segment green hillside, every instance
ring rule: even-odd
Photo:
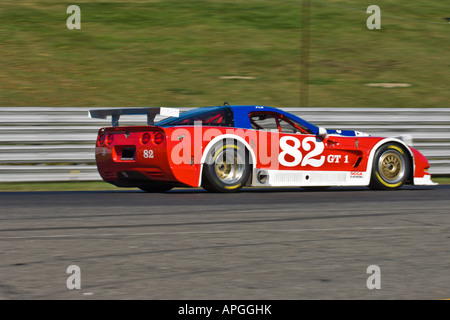
[[[200,106],[221,104],[226,101],[233,104],[259,104],[280,107],[300,107],[301,0],[198,0],[70,1],[66,2],[33,0],[27,1],[2,0],[0,7],[0,106],[116,107],[121,106]],[[450,24],[443,18],[450,17],[450,6],[447,1],[437,0],[418,1],[390,0],[369,1],[311,0],[309,107],[447,107],[450,100]],[[71,3],[81,7],[81,30],[68,30],[66,9]],[[381,8],[381,30],[368,30],[366,8],[374,3]],[[394,83],[408,85],[400,88],[371,87],[368,83]]]

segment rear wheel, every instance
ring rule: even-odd
[[[224,140],[214,145],[208,153],[203,168],[203,172],[202,187],[208,191],[217,192],[235,192],[241,189],[245,184],[250,176],[251,168],[248,159],[248,153],[243,145],[234,140],[230,141]]]
[[[374,159],[370,186],[372,189],[387,190],[398,189],[407,181],[411,168],[411,164],[409,158],[404,149],[399,145],[392,142],[381,147],[376,151]]]

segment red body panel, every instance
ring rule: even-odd
[[[90,110],[91,117],[104,119],[111,115],[111,127],[100,129],[95,151],[98,170],[103,180],[122,187],[137,187],[150,192],[169,189],[175,186],[203,187],[211,191],[226,192],[245,185],[260,186],[301,186],[305,187],[328,186],[367,186],[378,189],[394,189],[405,183],[424,185],[432,184],[428,171],[429,163],[421,153],[396,138],[373,137],[357,131],[347,130],[326,130],[281,110],[262,106],[223,106],[192,110],[180,116],[178,112],[157,108],[127,108]],[[147,114],[147,126],[118,126],[120,115]],[[170,117],[159,122],[160,127],[153,125],[156,113]],[[203,175],[206,181],[202,185]],[[227,158],[231,152],[232,158]]]
[[[210,146],[210,142],[216,137],[227,135],[238,137],[245,141],[255,159],[254,167],[259,169],[276,170],[340,171],[349,172],[364,172],[368,170],[370,155],[375,145],[384,139],[380,137],[359,137],[329,136],[322,140],[313,135],[292,134],[220,127],[200,127],[192,126],[163,128],[147,126],[138,127],[118,127],[102,128],[99,132],[99,137],[105,135],[104,142],[101,146],[98,140],[96,148],[96,159],[99,172],[104,180],[121,186],[133,186],[132,181],[137,178],[133,173],[138,173],[138,182],[145,178],[157,182],[169,182],[175,185],[184,185],[194,187],[198,187],[201,180],[202,162],[203,153]],[[428,161],[416,150],[411,148],[415,161],[414,177],[424,177],[425,169],[429,167]],[[163,141],[159,144],[155,143],[154,138],[157,133],[165,135]],[[151,137],[147,143],[143,142],[143,133],[149,133]],[[112,141],[108,142],[108,135],[113,135]],[[126,180],[132,183],[127,185]]]
[[[425,157],[425,156],[415,149],[411,147],[410,148],[413,153],[414,157],[414,162],[415,166],[414,171],[414,178],[422,178],[427,175],[429,175],[428,170],[430,166],[429,162],[428,161]]]
[[[98,170],[102,178],[108,182],[114,182],[121,178],[125,180],[128,172],[136,172],[154,181],[170,181],[177,182],[171,171],[167,155],[167,147],[165,138],[161,144],[154,143],[154,137],[156,133],[164,134],[164,131],[160,128],[144,126],[146,127],[113,127],[100,129],[95,152]],[[151,137],[149,142],[145,144],[142,141],[142,136],[145,132],[149,133]],[[100,145],[99,141],[102,135],[106,136],[104,145]],[[111,134],[113,138],[110,143],[106,142]],[[129,154],[125,155],[126,150],[129,150]],[[136,150],[131,153],[130,150]]]

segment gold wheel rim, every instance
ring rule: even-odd
[[[217,176],[223,183],[228,184],[233,184],[237,182],[242,178],[244,171],[245,166],[244,166],[243,162],[238,153],[231,151],[222,150],[216,157],[215,162],[215,171]]]
[[[387,151],[380,157],[379,162],[379,170],[382,177],[387,181],[391,183],[395,183],[400,181],[403,178],[405,170],[404,160],[402,156],[398,152],[394,151]]]

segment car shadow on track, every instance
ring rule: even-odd
[[[399,192],[407,190],[410,191],[418,191],[438,189],[450,189],[450,185],[424,186],[414,186],[408,185],[396,190],[391,191],[377,190],[372,190],[367,187],[332,187],[325,189],[306,188],[296,187],[245,187],[236,193],[291,193],[295,192],[308,193],[325,193],[348,192],[350,191],[355,192],[362,192],[366,191],[382,193],[391,192]],[[148,193],[139,189],[122,189],[118,188],[117,190],[83,190],[61,191],[12,191],[0,192],[3,195],[31,195],[60,194],[118,194],[116,193],[124,194],[128,193],[133,194],[148,194]],[[202,188],[175,188],[169,191],[163,193],[166,194],[206,194],[210,193],[213,195],[217,195],[222,193],[212,193],[207,191]],[[226,196],[228,194],[224,193],[222,194]]]

